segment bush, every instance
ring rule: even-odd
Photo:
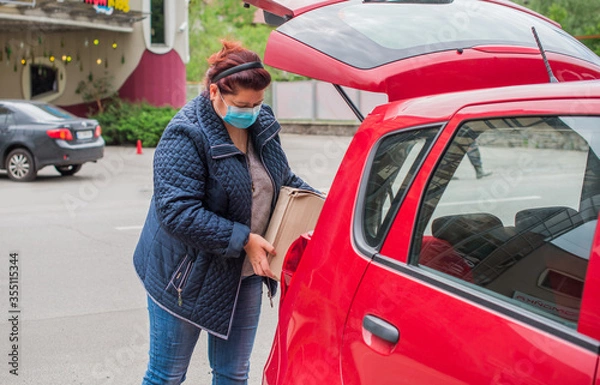
[[[147,103],[132,103],[119,99],[112,99],[107,105],[104,112],[92,116],[92,118],[97,119],[102,128],[102,134],[105,140],[108,145],[125,145],[130,144],[135,145],[137,140],[141,140],[144,147],[155,147],[157,144],[165,128],[169,122],[177,112],[177,109],[170,107],[156,107],[152,106]]]

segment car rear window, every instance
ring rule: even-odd
[[[67,119],[76,119],[77,117],[66,111],[58,107],[52,105],[40,103],[20,103],[17,108],[23,113],[27,115],[31,120],[36,121],[61,121]]]
[[[582,44],[559,28],[529,14],[507,7],[481,1],[456,1],[446,4],[405,4],[372,2],[364,3],[353,1],[320,8],[301,15],[282,25],[277,30],[353,67],[366,69],[428,53],[493,45],[510,45],[537,48],[531,27],[535,27],[546,50],[579,58],[600,65],[600,59]]]

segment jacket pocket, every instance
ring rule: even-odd
[[[167,286],[167,290],[171,287],[177,292],[178,298],[178,305],[182,306],[183,302],[182,293],[188,280],[191,270],[192,270],[193,260],[186,254],[171,277],[171,278]]]

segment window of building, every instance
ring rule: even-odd
[[[50,66],[39,64],[32,64],[30,68],[31,98],[34,99],[38,96],[53,92],[58,92],[58,70]]]
[[[60,97],[65,91],[68,78],[68,73],[62,60],[58,60],[50,61],[48,57],[43,57],[39,56],[27,62],[23,69],[21,79],[21,87],[23,95],[23,99],[50,102]]]
[[[598,132],[600,117],[515,117],[467,122],[461,127],[437,167],[429,183],[419,211],[410,262],[437,273],[442,273],[489,295],[572,327],[576,327],[589,258],[600,205],[600,136]],[[478,178],[477,167],[493,173]]]
[[[151,28],[150,32],[151,36],[151,44],[166,44],[165,35],[165,11],[164,0],[151,0],[151,16],[150,20]]]

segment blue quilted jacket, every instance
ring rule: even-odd
[[[243,246],[250,233],[252,191],[249,171],[245,156],[233,144],[221,120],[215,112],[207,94],[202,94],[183,107],[166,127],[154,154],[154,192],[147,217],[134,254],[134,266],[150,297],[168,311],[221,338],[227,338],[240,285],[242,267],[245,256]],[[249,128],[250,137],[272,181],[276,193],[283,185],[312,189],[291,171],[279,140],[280,127],[269,106],[263,106],[256,123]],[[266,280],[273,294],[276,287],[275,281]],[[272,203],[272,210],[276,202],[275,192]]]

